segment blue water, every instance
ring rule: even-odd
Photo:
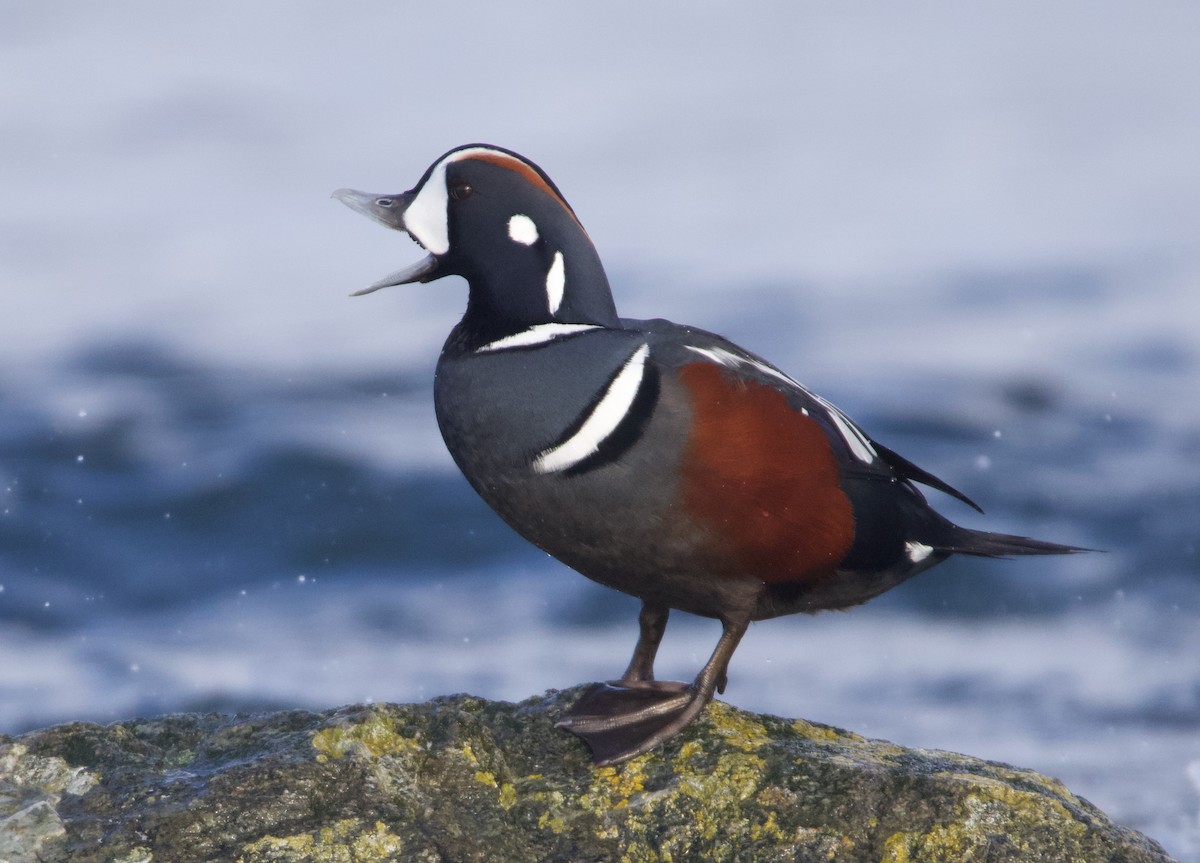
[[[670,317],[728,334],[830,398],[879,439],[980,501],[986,518],[931,491],[940,510],[963,523],[1106,550],[1043,561],[953,561],[853,612],[757,623],[735,656],[726,698],[739,706],[828,722],[911,745],[962,751],[1044,770],[1186,860],[1200,860],[1200,291],[1200,111],[1179,82],[1200,80],[1195,12],[1014,4],[968,13],[929,5],[919,17],[880,3],[858,12],[765,3],[688,13],[617,4],[606,17],[534,3],[521,16],[479,2],[451,11],[223,4],[155,11],[131,2],[62,12],[49,5],[7,9],[0,46],[0,390],[0,728],[9,733],[69,719],[110,721],[146,713],[412,700],[460,690],[509,699],[618,673],[635,641],[636,602],[591,584],[515,538],[473,495],[443,452],[432,417],[431,378],[438,345],[463,308],[464,286],[451,280],[349,300],[345,294],[414,259],[418,249],[326,199],[337,186],[403,190],[448,146],[482,138],[529,153],[555,177],[602,250],[624,315]],[[667,632],[660,672],[689,679],[716,642],[714,624],[680,616]]]

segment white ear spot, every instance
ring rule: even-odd
[[[527,215],[517,214],[510,218],[508,225],[508,234],[512,240],[523,245],[532,246],[538,239],[539,235],[536,225]]]
[[[556,252],[550,268],[547,273],[545,286],[547,295],[549,311],[551,315],[556,314],[564,296],[565,280],[565,262],[561,252]]]

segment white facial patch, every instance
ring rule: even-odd
[[[508,235],[513,241],[526,246],[532,246],[538,239],[539,235],[536,225],[529,217],[522,214],[516,214],[509,219],[508,226]]]
[[[435,255],[445,254],[449,249],[447,204],[448,197],[445,179],[447,159],[437,164],[418,194],[404,212],[404,227],[426,250]]]
[[[550,268],[547,273],[545,284],[549,311],[551,315],[556,314],[564,296],[565,282],[565,262],[561,252],[556,252]]]
[[[739,366],[747,366],[804,392],[820,404],[855,457],[860,461],[870,464],[879,457],[867,437],[836,407],[824,399],[812,392],[784,373],[762,362],[740,356],[722,348],[701,348],[688,345],[688,349],[720,365],[731,368]]]
[[[435,255],[442,255],[449,251],[450,243],[448,233],[448,195],[446,183],[446,170],[450,163],[474,156],[496,152],[488,148],[476,147],[458,150],[448,155],[435,165],[417,195],[404,212],[404,228],[411,235],[428,251]]]
[[[547,474],[567,470],[597,452],[601,444],[614,432],[631,409],[644,378],[645,364],[649,351],[648,345],[643,344],[625,362],[593,409],[576,432],[565,441],[541,453],[531,464],[536,473]]]

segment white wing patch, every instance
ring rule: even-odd
[[[569,469],[597,452],[601,444],[616,430],[631,408],[643,381],[649,346],[644,343],[627,359],[598,402],[576,432],[565,441],[542,452],[531,464],[535,473],[548,474]]]
[[[872,463],[878,459],[878,455],[868,438],[836,407],[779,370],[759,361],[736,354],[720,347],[710,348],[702,348],[688,345],[688,349],[720,365],[730,368],[742,366],[749,367],[793,387],[801,389],[817,401],[824,409],[855,458],[865,463]]]
[[[560,323],[552,322],[536,325],[520,332],[501,338],[477,348],[475,353],[483,353],[542,345],[557,339],[593,329],[602,329],[599,325],[571,323]]]
[[[549,312],[552,316],[557,313],[563,299],[565,286],[565,261],[560,250],[555,255],[547,274],[545,283]]]

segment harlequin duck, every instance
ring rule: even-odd
[[[432,164],[411,191],[387,196],[342,189],[333,196],[386,226],[406,232],[430,254],[356,294],[458,274],[469,283],[467,310],[446,341],[437,365],[434,394],[437,419],[448,450],[473,488],[518,534],[592,580],[641,598],[640,635],[630,664],[620,679],[591,686],[558,724],[586,741],[597,764],[613,764],[648,751],[685,728],[725,685],[729,660],[752,620],[858,605],[956,554],[992,557],[1070,553],[1075,547],[958,527],[931,509],[916,484],[939,490],[979,510],[965,495],[869,437],[839,410],[760,357],[710,332],[662,320],[620,319],[601,260],[577,215],[543,169],[503,147],[477,144],[452,149]],[[718,619],[724,630],[710,658],[691,684],[655,680],[653,662],[671,609]]]

